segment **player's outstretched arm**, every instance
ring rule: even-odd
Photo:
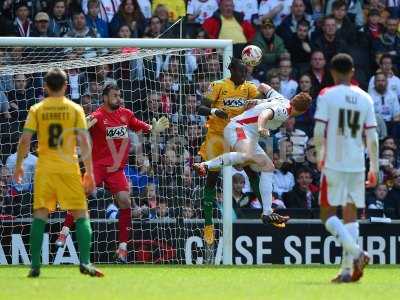
[[[260,96],[264,97],[268,95],[270,92],[275,91],[272,87],[265,83],[260,83],[258,87],[257,86],[257,90],[259,94],[259,96]]]
[[[28,153],[29,151],[31,141],[33,134],[33,132],[29,131],[24,131],[21,136],[19,142],[17,150],[17,155],[16,164],[14,172],[14,176],[16,183],[20,183],[24,174],[23,166],[22,165],[24,159]]]
[[[325,135],[324,137],[326,124],[317,120],[316,121],[314,129],[314,143],[316,148],[317,158],[319,168],[322,168],[324,164],[325,150]]]
[[[197,111],[199,115],[208,116],[213,115],[223,119],[227,119],[228,117],[227,113],[224,111],[220,109],[215,108],[211,108],[211,104],[212,104],[211,100],[205,97],[203,97],[201,105],[198,107]]]
[[[261,83],[258,87],[257,104],[258,104],[269,101],[272,99],[286,101],[288,101],[284,96],[270,86],[264,83]]]
[[[85,172],[83,180],[83,184],[85,191],[86,194],[89,194],[93,192],[95,188],[95,184],[93,172],[92,155],[91,145],[88,132],[84,130],[79,130],[78,133],[78,139],[81,152],[82,161],[83,161],[85,168]]]
[[[377,175],[379,168],[378,160],[379,156],[379,149],[378,151],[379,146],[378,135],[375,127],[372,127],[365,130],[366,138],[366,142],[369,156],[370,160],[370,167],[368,175],[368,180],[367,185],[368,187],[372,187],[376,186],[377,182]]]

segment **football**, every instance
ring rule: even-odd
[[[253,66],[255,66],[259,64],[261,60],[262,56],[262,50],[257,46],[253,45],[249,45],[244,48],[242,52],[242,60],[245,64]]]

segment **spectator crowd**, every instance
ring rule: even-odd
[[[289,99],[299,92],[308,92],[315,100],[323,88],[334,85],[328,69],[330,59],[339,52],[349,53],[355,61],[354,84],[369,92],[374,102],[380,142],[380,161],[379,184],[374,190],[367,191],[367,211],[400,219],[400,153],[399,149],[400,127],[400,79],[397,75],[400,65],[400,1],[391,0],[139,0],[1,0],[0,5],[0,36],[67,38],[154,38],[232,39],[233,43],[233,55],[239,58],[242,49],[249,44],[257,45],[263,52],[261,63],[255,67],[248,66],[247,79],[257,85],[264,81]],[[202,218],[201,199],[203,181],[193,173],[192,164],[200,160],[198,151],[205,133],[205,117],[198,115],[196,110],[211,81],[222,79],[222,55],[214,49],[194,49],[119,62],[86,67],[84,59],[103,55],[97,49],[87,48],[69,52],[67,58],[82,56],[82,67],[68,69],[68,97],[82,106],[88,115],[102,104],[101,88],[110,82],[118,84],[123,93],[124,105],[135,112],[138,117],[148,122],[154,117],[168,115],[172,123],[168,133],[153,137],[131,132],[131,152],[129,164],[125,171],[130,181],[133,198],[135,217],[152,219],[165,217]],[[24,162],[26,173],[22,183],[17,185],[12,178],[17,141],[30,107],[45,97],[41,73],[10,75],[0,72],[0,219],[29,215],[31,207],[32,179],[37,157],[35,144]],[[275,164],[273,183],[273,204],[276,209],[318,209],[318,200],[320,173],[318,169],[312,135],[314,123],[315,101],[310,110],[302,116],[290,119],[268,139],[259,141]],[[233,203],[235,218],[245,218],[261,208],[260,202],[251,191],[246,174],[237,166],[233,176]],[[106,190],[99,189],[89,203],[95,217],[116,218],[117,210],[110,201]],[[0,48],[0,67],[39,57],[41,53],[16,47],[12,48]],[[221,193],[217,192],[215,206],[216,216],[220,215],[222,207]],[[133,48],[124,48],[116,51],[130,53],[141,50]]]

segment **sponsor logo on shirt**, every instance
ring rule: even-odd
[[[246,101],[245,99],[231,98],[226,98],[228,99],[224,99],[224,106],[233,107],[240,107],[244,106]]]
[[[119,126],[115,127],[107,127],[106,130],[106,139],[124,139],[128,138],[128,130],[127,126]]]

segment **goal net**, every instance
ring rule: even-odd
[[[31,152],[24,161],[25,176],[21,184],[16,184],[12,178],[16,157],[16,147],[30,106],[40,101],[44,97],[43,76],[50,67],[59,67],[65,70],[68,76],[68,97],[82,106],[86,114],[93,112],[102,104],[101,90],[107,83],[115,83],[120,87],[125,107],[131,109],[139,119],[149,122],[155,117],[167,116],[171,123],[170,130],[157,136],[130,132],[130,150],[129,163],[125,170],[131,187],[132,211],[133,218],[131,240],[128,246],[129,263],[201,263],[205,254],[202,239],[203,217],[201,201],[204,182],[193,173],[192,164],[200,160],[198,151],[205,133],[205,118],[196,114],[196,108],[211,81],[221,79],[225,74],[231,48],[229,41],[194,40],[57,39],[29,38],[24,39],[2,38],[0,45],[0,152],[1,156],[0,235],[0,264],[30,264],[29,247],[29,230],[31,221],[33,174],[37,158],[35,141],[31,146]],[[115,250],[117,246],[118,210],[109,191],[100,186],[93,195],[88,198],[93,235],[92,258],[95,263],[113,263]],[[43,264],[78,263],[78,249],[70,235],[64,248],[57,248],[55,243],[66,212],[58,210],[50,215],[42,250]],[[217,246],[221,234],[222,224],[216,221]],[[217,202],[215,206],[214,217],[220,220],[222,213]],[[221,246],[215,248],[217,262],[222,253]],[[220,191],[215,198],[222,199]]]

